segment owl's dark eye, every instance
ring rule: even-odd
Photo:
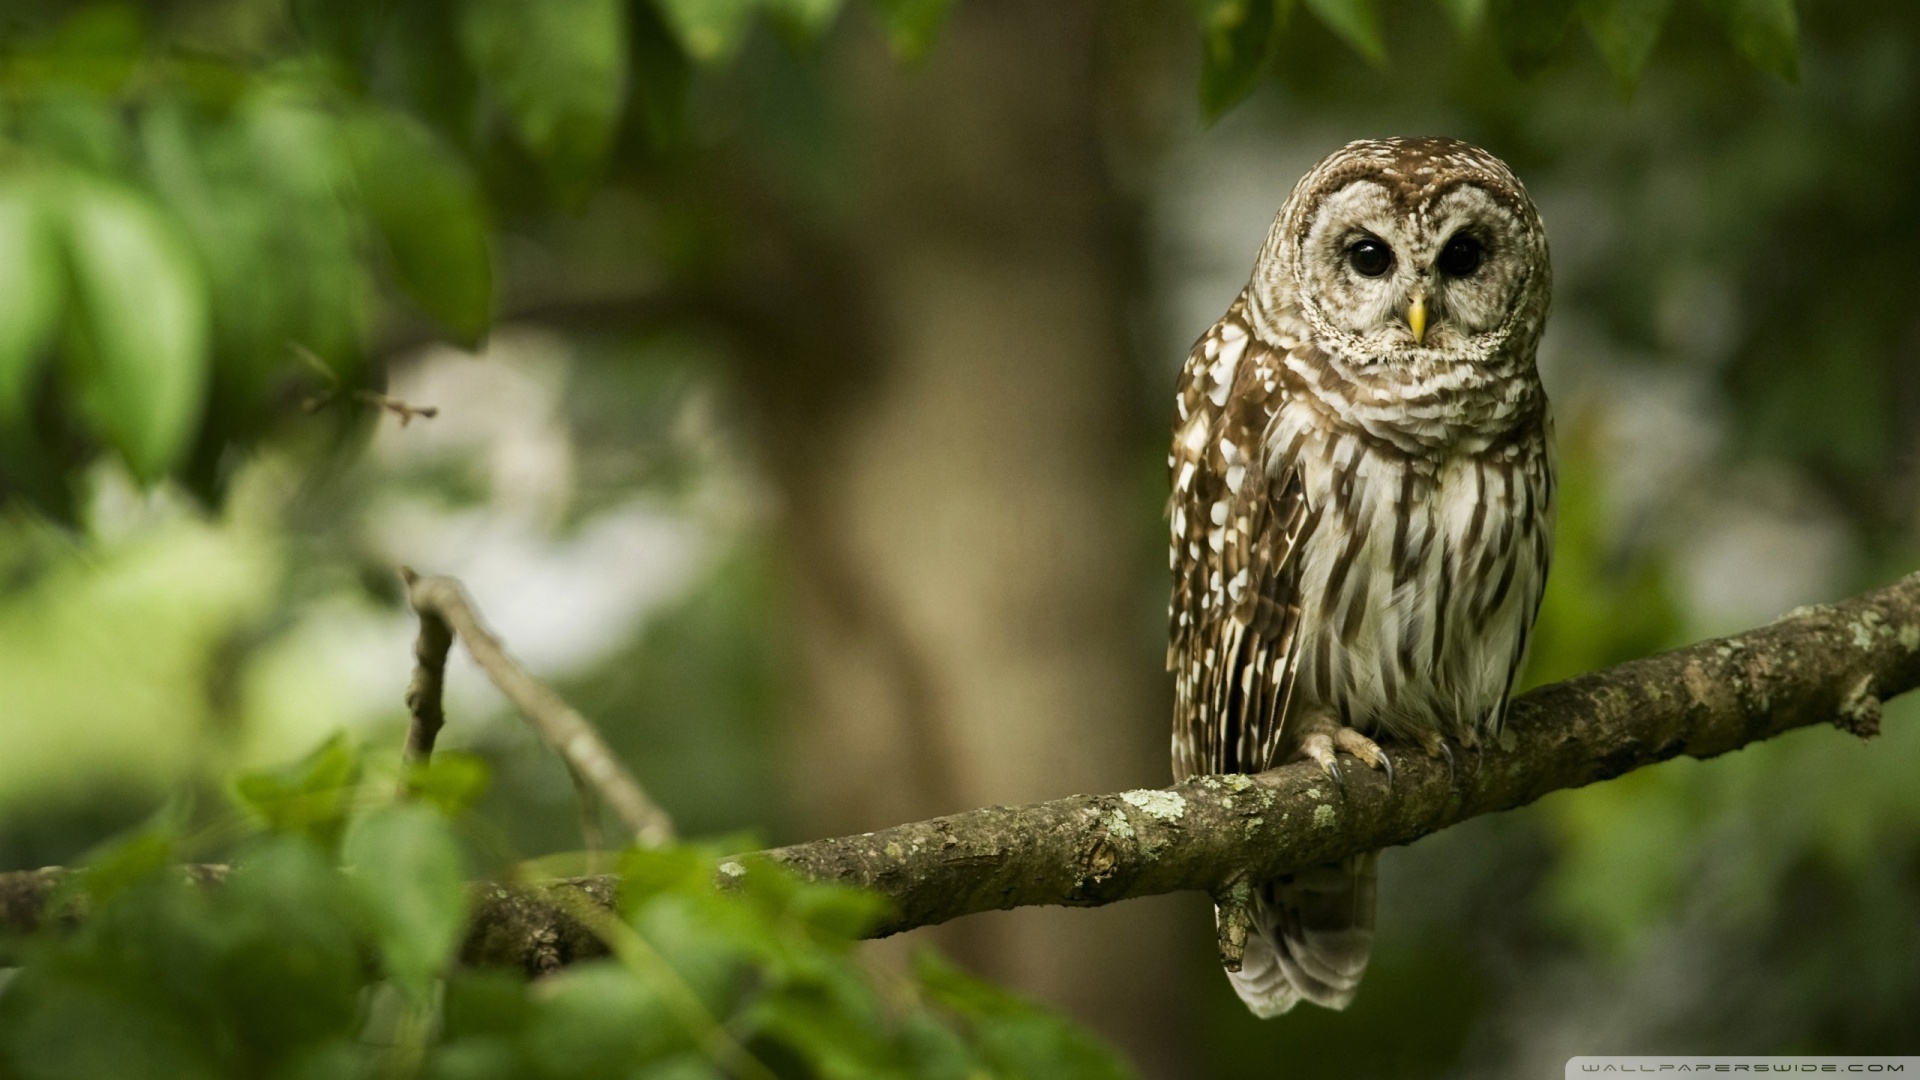
[[[1453,277],[1466,277],[1475,272],[1482,263],[1485,251],[1483,245],[1472,236],[1456,235],[1449,240],[1437,259],[1437,266],[1444,273]]]
[[[1355,271],[1366,277],[1373,278],[1384,274],[1392,267],[1393,257],[1391,249],[1384,243],[1376,239],[1368,238],[1354,243],[1347,251],[1348,261]]]

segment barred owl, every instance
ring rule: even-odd
[[[1177,684],[1172,753],[1176,776],[1257,771],[1308,758],[1339,782],[1341,753],[1392,774],[1382,743],[1407,742],[1452,762],[1450,743],[1472,748],[1498,733],[1547,575],[1555,504],[1548,407],[1534,364],[1552,288],[1547,243],[1538,213],[1510,169],[1483,149],[1446,138],[1355,141],[1328,157],[1301,179],[1275,221],[1245,289],[1193,350],[1180,376],[1172,451],[1170,644],[1167,662]],[[1275,1016],[1304,1000],[1335,1009],[1350,1003],[1370,957],[1377,852],[1261,884],[1254,892],[1252,930],[1233,987],[1256,1015]]]

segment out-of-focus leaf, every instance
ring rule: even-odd
[[[873,0],[881,16],[892,49],[897,56],[916,61],[927,53],[950,14],[954,0]]]
[[[1200,79],[1200,94],[1203,118],[1211,124],[1254,90],[1271,62],[1293,0],[1206,0],[1197,11],[1203,37],[1203,61]]]
[[[136,475],[150,481],[165,473],[188,443],[201,410],[208,371],[208,312],[200,267],[170,221],[145,197],[105,183],[87,181],[71,184],[63,200],[65,237],[82,317],[79,327],[80,394],[96,430],[118,449]]]
[[[788,910],[827,942],[847,943],[864,938],[891,910],[891,902],[881,895],[861,889],[824,883],[803,885],[788,903]]]
[[[477,344],[489,324],[492,306],[493,270],[486,210],[475,181],[464,165],[417,122],[388,112],[365,112],[351,120],[346,128],[358,189],[392,256],[394,273],[402,289],[466,345]]]
[[[681,891],[699,891],[709,886],[713,880],[715,861],[709,854],[694,848],[676,846],[662,849],[630,849],[621,854],[617,868],[622,884],[619,897],[622,915],[630,915],[648,900],[663,893]]]
[[[452,2],[403,3],[391,15],[377,46],[368,76],[377,97],[413,113],[455,144],[469,137],[474,131],[478,97],[478,78],[469,63],[460,40],[460,8]]]
[[[527,1024],[523,1043],[549,1076],[630,1076],[636,1065],[677,1051],[693,1049],[696,1044],[680,1018],[667,1006],[659,985],[619,965],[603,961],[576,965],[544,982]]]
[[[375,42],[379,37],[395,5],[395,0],[291,0],[289,5],[295,24],[306,39],[352,67],[364,64]]]
[[[626,82],[627,32],[624,0],[465,0],[460,23],[461,40],[469,59],[501,101],[520,139],[564,189],[583,195],[595,177],[613,136]]]
[[[176,859],[177,845],[173,830],[163,823],[148,826],[112,840],[90,854],[79,883],[89,901],[96,905],[108,902],[129,887],[163,872]]]
[[[1381,22],[1375,0],[1305,0],[1306,5],[1320,22],[1367,60],[1377,65],[1384,62],[1386,58]]]
[[[1757,66],[1790,82],[1797,82],[1799,77],[1798,21],[1793,0],[1703,0],[1707,7],[1720,16],[1730,39],[1740,53]]]
[[[338,848],[360,775],[359,759],[344,735],[338,733],[301,760],[277,768],[240,774],[231,786],[235,798],[272,830],[307,836],[329,852]]]
[[[146,29],[143,14],[132,4],[107,3],[81,6],[47,37],[30,43],[9,57],[8,74],[11,85],[30,87],[64,86],[80,88],[97,95],[112,95],[129,79],[145,47]]]
[[[923,951],[915,956],[914,974],[928,998],[970,1022],[979,1048],[995,1076],[1028,1080],[1069,1077],[1090,1080],[1122,1080],[1133,1075],[1127,1064],[1112,1051],[1067,1020],[973,976],[933,952]]]
[[[6,299],[0,303],[0,431],[14,432],[27,422],[26,403],[57,326],[62,300],[64,272],[56,240],[40,204],[40,191],[32,185],[16,182],[0,188],[0,296]]]
[[[8,1076],[31,1080],[81,1077],[120,1080],[216,1080],[226,1074],[218,1068],[204,1033],[120,988],[84,978],[77,972],[57,971],[32,979],[0,999],[0,1049],[7,1051]]]
[[[59,86],[22,103],[13,114],[21,140],[43,154],[98,174],[125,175],[136,158],[117,104],[111,97]]]
[[[354,886],[373,923],[375,940],[388,975],[417,1001],[424,999],[433,977],[446,966],[465,926],[467,907],[464,858],[447,820],[435,810],[416,803],[382,808],[355,820],[344,841],[343,858],[353,875]]]
[[[1494,37],[1508,63],[1516,72],[1529,73],[1543,66],[1560,44],[1575,13],[1577,0],[1491,0],[1489,15]]]
[[[1435,0],[1457,33],[1464,36],[1477,31],[1485,20],[1488,0]]]
[[[654,0],[655,4],[687,55],[702,63],[717,64],[732,59],[742,45],[751,26],[753,13],[760,5],[759,0]]]
[[[632,109],[653,148],[660,149],[679,144],[685,132],[686,101],[692,66],[655,5],[643,4],[632,9],[629,68],[632,94]]]
[[[474,754],[460,751],[442,751],[434,756],[426,766],[413,768],[406,779],[409,791],[433,805],[449,816],[456,816],[468,810],[486,790],[490,781],[490,770],[485,760]]]
[[[1650,58],[1670,13],[1672,0],[1581,0],[1581,12],[1591,37],[1623,92],[1631,92]]]
[[[798,30],[806,37],[816,37],[830,26],[842,7],[844,0],[764,0],[768,11],[783,23]]]

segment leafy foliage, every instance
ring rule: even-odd
[[[0,419],[11,417],[0,453],[0,501],[22,500],[63,517],[73,514],[73,476],[105,454],[148,483],[174,475],[209,499],[221,495],[235,447],[301,422],[300,400],[378,380],[381,335],[414,306],[456,343],[478,343],[501,307],[495,224],[533,205],[582,205],[598,191],[618,147],[675,147],[694,66],[724,69],[764,20],[797,44],[818,36],[841,15],[841,0],[451,0],[441,3],[240,0],[210,20],[107,3],[41,5],[0,27],[7,109],[0,111],[0,282],[13,300],[0,318]],[[1671,6],[1663,0],[1443,0],[1465,34],[1487,25],[1517,70],[1545,63],[1578,12],[1624,87],[1645,67]],[[1215,119],[1251,92],[1270,70],[1294,0],[1195,0],[1204,58],[1199,89],[1203,115]],[[1766,70],[1795,77],[1797,24],[1791,0],[1708,0],[1738,51]],[[1386,60],[1386,27],[1376,0],[1306,0],[1303,6],[1338,38],[1375,64]],[[948,16],[953,0],[874,0],[880,22],[900,56],[924,55]],[[320,358],[320,386],[301,357]]]
[[[461,821],[429,802],[373,803],[353,750],[338,738],[287,768],[239,777],[233,787],[258,829],[235,846],[231,870],[220,884],[192,884],[177,864],[196,845],[174,824],[159,822],[100,849],[68,900],[87,911],[81,926],[17,943],[21,968],[0,998],[0,1078],[57,1078],[105,1076],[204,1077],[721,1077],[1121,1078],[1130,1073],[1111,1052],[1061,1019],[927,954],[909,978],[888,980],[857,963],[850,947],[882,913],[879,898],[845,887],[804,883],[769,865],[744,866],[697,847],[625,854],[618,912],[578,911],[614,954],[539,980],[454,965],[469,906]],[[475,761],[455,755],[413,778],[417,789],[472,795]]]

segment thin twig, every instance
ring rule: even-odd
[[[452,641],[452,628],[436,610],[418,608],[419,628],[414,647],[415,666],[406,697],[411,720],[403,757],[402,796],[406,794],[412,774],[428,764],[438,734],[444,723],[443,695],[445,665]]]
[[[294,354],[322,377],[327,384],[326,391],[306,398],[301,405],[303,412],[316,413],[341,398],[343,389],[338,374],[310,349],[296,342],[291,342],[290,347]],[[351,396],[351,400],[394,414],[404,428],[416,417],[431,419],[439,414],[436,406],[415,406],[401,399],[367,389],[356,389]]]
[[[419,576],[408,568],[400,570],[413,608],[422,616],[423,637],[430,620],[442,621],[463,644],[490,679],[516,707],[548,745],[556,751],[576,777],[605,801],[631,830],[638,845],[655,848],[671,841],[675,833],[669,815],[651,800],[590,723],[556,693],[537,680],[508,655],[499,640],[484,626],[460,582],[448,576]],[[421,713],[416,709],[416,728]]]

